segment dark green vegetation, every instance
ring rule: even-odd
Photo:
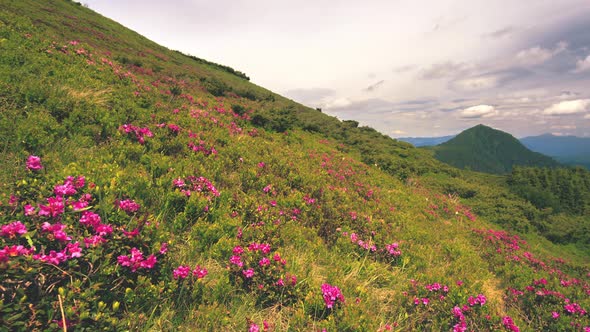
[[[577,137],[573,136],[557,136],[549,134],[542,135],[526,137],[519,140],[526,146],[526,147],[533,151],[547,155],[564,164],[571,165],[579,165],[590,169],[590,138]]]
[[[584,214],[554,213],[533,204],[508,186],[506,177],[458,170],[435,160],[430,151],[417,149],[350,121],[340,121],[254,85],[232,71],[166,49],[71,1],[0,0],[0,241],[0,331],[60,330],[64,320],[70,331],[125,330],[245,331],[254,324],[275,331],[311,331],[448,330],[465,327],[476,331],[514,329],[513,323],[525,331],[582,329],[590,324],[586,311],[590,306],[588,243],[574,235],[548,241],[543,227],[582,229]],[[41,157],[42,170],[30,162],[26,167],[30,154]],[[325,298],[327,288],[335,298]]]
[[[575,242],[590,243],[590,172],[583,168],[559,168],[553,169],[543,168],[515,167],[508,179],[508,183],[513,191],[530,202],[550,216],[540,227],[541,232],[552,241],[561,242]]]
[[[435,157],[439,160],[459,168],[472,170],[482,172],[501,174],[509,173],[515,165],[523,166],[554,167],[559,165],[556,161],[539,153],[533,152],[524,147],[518,140],[509,134],[483,125],[478,125],[464,131],[452,139],[444,143],[432,148],[435,152]]]

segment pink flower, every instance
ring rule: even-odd
[[[35,214],[35,209],[32,205],[28,204],[24,206],[24,212],[25,216],[30,216]]]
[[[137,211],[140,209],[140,205],[135,202],[135,201],[128,199],[127,199],[119,202],[119,208],[124,211],[130,213],[132,213]]]
[[[263,257],[259,262],[259,265],[262,267],[270,265],[270,261],[267,257]]]
[[[193,276],[197,277],[197,279],[201,279],[205,277],[208,273],[207,269],[198,265],[197,265],[193,271],[192,272]]]
[[[47,198],[48,204],[49,205],[41,205],[39,206],[40,210],[38,214],[41,216],[54,217],[58,216],[64,212],[64,207],[63,198],[60,196],[55,196],[57,197],[53,197]]]
[[[111,225],[107,224],[99,224],[95,229],[96,234],[100,236],[110,235],[113,231],[113,229]]]
[[[174,180],[173,181],[173,185],[176,187],[181,188],[185,186],[186,185],[183,179],[179,178],[178,178]]]
[[[82,256],[81,251],[82,253],[82,250],[79,245],[79,242],[74,242],[76,243],[68,243],[66,246],[66,248],[69,253],[69,258],[75,258],[80,257]]]
[[[243,270],[242,272],[245,277],[248,278],[248,279],[253,277],[254,275],[254,271],[253,269],[249,269],[247,270]]]
[[[340,303],[344,305],[345,299],[339,288],[335,286],[326,283],[321,286],[323,297],[325,304],[328,309],[332,309],[336,305]]]
[[[11,238],[27,233],[27,231],[26,226],[19,221],[15,221],[11,223],[6,225],[2,225],[0,229],[0,236]]]
[[[168,243],[165,242],[161,244],[160,248],[159,253],[162,255],[166,254],[168,250]],[[137,229],[136,229],[137,231],[139,230]]]
[[[235,246],[232,251],[234,255],[241,255],[244,251],[242,247],[240,246]]]
[[[95,235],[89,238],[84,238],[85,247],[87,248],[92,247],[98,246],[98,245],[106,242],[106,240],[102,238],[102,237],[98,235]]]
[[[502,318],[502,323],[506,329],[507,329],[514,332],[519,332],[520,330],[515,324],[511,317],[507,316],[506,316]]]
[[[182,265],[173,271],[173,278],[176,279],[184,279],[188,276],[190,272],[190,268],[187,266],[182,266]]]
[[[40,157],[32,155],[30,156],[29,156],[26,163],[26,167],[30,170],[35,171],[41,170],[43,168]]]
[[[239,267],[241,267],[243,266],[243,262],[241,261],[241,257],[236,255],[235,255],[231,257],[229,261],[230,263]]]
[[[554,319],[558,319],[560,316],[561,315],[557,312],[552,312],[552,318]]]
[[[91,211],[84,211],[79,221],[81,223],[80,224],[92,227],[97,227],[101,222],[101,217],[97,214]]]
[[[251,323],[249,327],[248,332],[259,332],[260,330],[259,326],[257,324],[253,323]]]

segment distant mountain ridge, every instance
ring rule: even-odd
[[[455,137],[457,135],[447,135],[449,136],[435,137],[401,137],[396,139],[402,141],[412,144],[416,147],[433,146],[441,144]]]
[[[520,140],[526,147],[533,151],[541,153],[552,157],[560,162],[570,165],[580,165],[590,169],[590,138],[571,136],[558,136],[550,134],[542,134],[544,135],[524,137]]]
[[[510,172],[514,166],[553,167],[559,166],[558,162],[547,156],[527,149],[520,141],[508,133],[485,126],[480,124],[464,131],[452,139],[437,146],[430,148],[435,152],[434,156],[439,160],[459,168],[489,173],[502,174]]]

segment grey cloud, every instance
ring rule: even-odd
[[[416,69],[416,65],[405,65],[403,66],[396,67],[391,70],[395,73],[400,74],[408,72],[413,70]]]
[[[450,61],[446,62],[438,63],[432,65],[428,68],[422,69],[419,76],[422,79],[428,80],[432,80],[446,78],[464,74],[470,71],[474,67],[464,63],[457,63]]]
[[[484,35],[483,37],[495,39],[499,39],[511,36],[512,35],[519,30],[517,28],[513,26],[507,26],[507,27],[497,30],[496,30]]]
[[[364,89],[363,90],[363,91],[368,92],[372,92],[376,90],[378,88],[386,81],[383,80],[381,80],[369,86]]]

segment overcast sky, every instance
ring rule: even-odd
[[[439,136],[453,134],[480,123],[507,131],[518,137],[547,133],[590,136],[590,1],[586,0],[302,0],[295,1],[277,0],[83,0],[94,10],[167,47],[230,66],[247,74],[253,82],[311,107],[321,107],[324,112],[342,119],[353,119],[391,136]]]

